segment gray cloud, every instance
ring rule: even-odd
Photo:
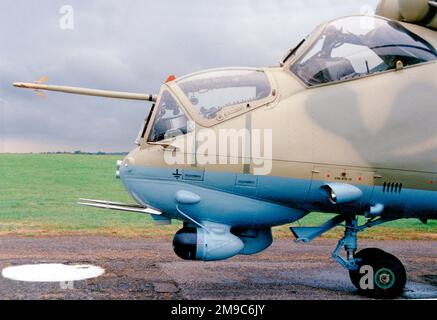
[[[106,0],[87,1],[71,0],[67,3],[75,9],[75,29],[71,31],[59,29],[60,8],[66,1],[49,1],[3,0],[0,15],[0,38],[2,42],[0,57],[0,152],[48,151],[52,150],[127,151],[133,147],[133,141],[151,105],[142,102],[115,100],[48,93],[46,98],[39,98],[32,92],[12,88],[11,83],[15,81],[33,81],[42,76],[49,76],[49,83],[94,87],[96,88],[156,93],[168,74],[181,75],[208,68],[231,66],[263,66],[276,64],[290,46],[294,45],[317,25],[327,20],[344,15],[359,13],[363,5],[375,6],[376,0],[359,1],[355,0],[263,1],[258,0],[230,1],[169,1],[128,1]]]

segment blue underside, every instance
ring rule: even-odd
[[[214,172],[192,169],[154,168],[150,167],[131,166],[120,168],[121,177],[127,190],[138,202],[161,210],[167,217],[183,220],[188,220],[181,215],[178,209],[191,218],[198,221],[208,221],[230,225],[236,227],[266,227],[280,225],[296,221],[308,213],[314,211],[337,213],[348,213],[363,214],[370,205],[381,204],[385,207],[382,216],[398,218],[414,218],[437,219],[437,192],[404,188],[401,193],[391,193],[383,192],[382,187],[355,185],[364,193],[359,201],[341,205],[334,205],[329,202],[325,193],[319,190],[326,182],[268,176],[260,176],[222,172]],[[180,191],[184,191],[197,195],[201,200],[191,204],[178,202],[175,195]]]

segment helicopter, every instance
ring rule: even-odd
[[[171,223],[173,219],[183,221],[183,226],[173,237],[173,250],[181,259],[208,261],[227,259],[237,255],[250,255],[266,250],[272,243],[272,227],[297,222],[311,212],[334,213],[334,217],[319,226],[289,227],[297,242],[307,243],[335,227],[344,227],[344,234],[332,252],[332,258],[348,271],[351,281],[361,294],[377,298],[392,298],[400,295],[405,287],[407,278],[405,268],[397,257],[378,248],[366,248],[358,251],[358,233],[375,226],[399,219],[419,219],[424,223],[431,219],[437,219],[437,32],[437,1],[381,0],[374,15],[357,15],[342,17],[322,24],[286,54],[277,66],[262,68],[224,68],[207,70],[177,78],[171,74],[156,95],[62,86],[46,85],[44,77],[36,83],[14,83],[15,87],[95,96],[148,101],[153,104],[136,140],[137,147],[116,165],[116,177],[120,179],[135,203],[131,204],[104,200],[80,199],[79,204],[99,208],[149,214],[158,225]]]

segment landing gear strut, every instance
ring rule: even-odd
[[[406,284],[406,272],[402,263],[394,256],[378,248],[367,248],[357,252],[357,233],[367,228],[387,221],[381,219],[370,221],[362,226],[358,226],[357,217],[345,217],[345,230],[344,237],[340,239],[337,246],[332,255],[333,258],[349,271],[351,281],[361,294],[374,298],[383,298],[381,299],[393,298],[401,294]],[[343,246],[346,252],[346,259],[340,255],[340,251]]]

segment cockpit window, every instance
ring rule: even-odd
[[[313,46],[306,54],[290,67],[290,70],[310,86],[332,82],[351,79],[396,68],[396,65],[409,66],[437,59],[437,51],[426,41],[408,30],[397,22],[375,17],[359,16],[354,16],[337,20],[327,24]]]
[[[227,70],[218,70],[201,73],[180,79],[177,83],[189,100],[191,104],[199,115],[205,119],[214,119],[224,109],[230,106],[244,103],[248,103],[269,97],[271,89],[270,84],[264,72],[257,70],[250,70],[231,69]]]
[[[157,108],[155,119],[150,133],[148,141],[151,142],[155,142],[174,137],[188,133],[188,120],[185,114],[182,110],[179,105],[174,98],[168,91],[164,91],[161,96],[159,104]]]

